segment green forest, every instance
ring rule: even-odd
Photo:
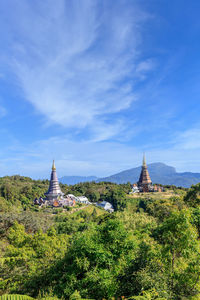
[[[0,299],[100,299],[133,299],[137,300],[154,299],[200,299],[200,183],[188,189],[183,189],[172,186],[165,186],[165,192],[128,195],[131,189],[131,183],[121,185],[105,182],[97,183],[93,182],[77,184],[73,186],[61,185],[62,192],[87,196],[92,203],[102,200],[110,201],[115,209],[115,213],[108,213],[102,209],[92,205],[67,209],[40,208],[33,205],[33,200],[37,197],[44,196],[49,184],[48,180],[34,180],[19,175],[0,178]]]

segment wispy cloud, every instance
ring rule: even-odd
[[[29,2],[23,0],[19,2],[15,0],[7,2],[12,2],[12,10],[16,12],[16,17],[12,14],[12,31],[15,35],[15,42],[12,48],[12,67],[23,92],[24,98],[34,106],[36,110],[46,116],[47,122],[56,123],[64,127],[79,128],[87,127],[95,134],[99,131],[99,138],[107,139],[123,130],[124,126],[120,126],[118,121],[115,129],[110,125],[110,130],[106,130],[107,126],[112,118],[114,125],[116,116],[112,115],[128,108],[136,97],[132,82],[142,77],[154,66],[151,60],[140,61],[139,57],[141,38],[141,25],[148,19],[148,15],[141,11],[135,1],[103,1],[85,0],[69,1],[59,0],[55,2],[51,0],[34,2],[34,6]],[[103,130],[99,129],[101,123]]]
[[[92,139],[85,141],[73,141],[65,135],[52,137],[47,139],[35,141],[27,145],[22,144],[15,139],[11,139],[7,146],[1,149],[0,156],[0,161],[1,175],[12,175],[17,173],[26,176],[30,176],[34,178],[48,178],[50,171],[52,159],[56,159],[56,163],[59,176],[70,175],[94,175],[103,177],[128,169],[141,165],[143,150],[139,147],[114,141],[101,141],[107,138],[100,135],[104,133],[99,132],[96,136],[101,136],[99,140]],[[199,167],[200,163],[199,152],[200,144],[194,139],[200,136],[199,128],[176,134],[176,139],[163,149],[162,145],[155,148],[149,146],[146,148],[147,163],[158,162],[163,162],[169,165],[176,167],[178,172],[188,171],[199,172]]]
[[[152,59],[149,59],[142,61],[139,63],[138,64],[135,71],[136,71],[136,73],[140,79],[145,79],[149,71],[153,71],[151,70],[155,68],[155,63]]]
[[[9,145],[0,152],[0,158],[1,176],[6,175],[20,174],[26,176],[30,176],[34,178],[49,178],[52,160],[55,158],[59,176],[70,175],[90,175],[105,176],[137,165],[141,160],[142,154],[133,147],[129,147],[118,142],[108,142],[110,141],[96,143],[95,141],[71,141],[65,136],[55,137],[38,141],[25,146],[18,141],[12,141],[12,147],[9,147]]]
[[[60,175],[75,174],[105,176],[121,170],[140,165],[143,149],[147,152],[148,163],[161,161],[178,167],[179,171],[188,170],[199,171],[200,127],[198,123],[199,91],[198,38],[191,44],[191,35],[184,26],[185,22],[177,7],[172,15],[178,18],[172,18],[171,12],[163,9],[163,4],[155,5],[154,1],[150,1],[147,6],[144,1],[132,0],[117,0],[113,1],[103,0],[36,0],[32,1],[22,0],[0,0],[0,106],[1,130],[0,164],[1,174],[16,173],[38,177],[47,177],[52,158],[56,158]],[[190,15],[190,31],[194,37],[193,25],[199,20]],[[150,14],[143,11],[144,7],[149,10]]]
[[[175,142],[176,148],[178,148],[184,150],[199,150],[200,148],[200,126],[198,126],[196,125],[195,127],[188,129],[179,134],[176,138]]]
[[[7,112],[6,108],[2,106],[0,106],[0,118],[5,117],[7,113]]]

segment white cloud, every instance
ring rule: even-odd
[[[191,128],[179,134],[176,138],[175,142],[176,144],[176,148],[178,148],[184,150],[199,150],[200,148],[200,126],[195,126],[197,127]]]
[[[116,142],[100,142],[96,143],[95,141],[80,142],[72,141],[65,136],[54,137],[36,142],[34,142],[26,146],[20,146],[17,141],[15,146],[13,141],[12,143],[12,147],[7,146],[0,155],[1,157],[0,163],[1,171],[1,176],[8,175],[18,174],[35,178],[48,178],[50,173],[52,160],[55,159],[59,177],[66,175],[90,175],[105,176],[137,165],[141,161],[142,153],[138,152],[134,147],[130,147]],[[6,158],[4,156],[6,152]]]
[[[139,63],[138,64],[136,68],[136,74],[138,74],[138,77],[143,80],[147,77],[148,72],[155,68],[155,63],[152,59],[149,59],[145,60]]]
[[[133,90],[132,83],[152,67],[151,61],[138,61],[139,55],[139,49],[141,41],[140,28],[142,24],[148,17],[134,2],[124,1],[113,1],[112,5],[107,1],[96,1],[92,0],[68,1],[60,0],[56,1],[48,0],[44,2],[35,1],[33,6],[28,2],[23,0],[19,3],[15,0],[12,4],[17,16],[13,17],[13,30],[16,36],[16,40],[13,50],[13,67],[24,94],[24,98],[30,102],[39,112],[46,116],[48,121],[65,127],[80,128],[89,127],[91,131],[98,132],[100,122],[103,130],[107,125],[109,114],[114,114],[130,107],[136,96]],[[99,133],[109,139],[110,135]],[[125,126],[116,126],[119,131]],[[115,135],[116,130],[112,130]]]
[[[11,140],[12,148],[8,144],[6,148],[2,148],[0,154],[1,158],[0,162],[1,176],[6,175],[12,175],[17,173],[26,176],[30,176],[34,178],[49,178],[52,160],[55,159],[59,177],[66,175],[95,175],[101,177],[107,176],[115,173],[141,165],[143,155],[143,151],[135,146],[117,142],[108,141],[104,142],[100,141],[96,142],[95,138],[87,141],[73,141],[64,135],[59,137],[53,137],[35,142],[28,145],[20,145],[20,142],[16,140]],[[172,143],[164,149],[159,147],[153,148],[144,146],[148,165],[153,162],[162,162],[175,167],[180,172],[189,171],[196,172],[200,172],[200,168],[199,143],[190,147],[184,147],[185,142],[188,141],[189,133],[177,134],[177,144]],[[99,132],[96,136],[100,136],[104,133]]]

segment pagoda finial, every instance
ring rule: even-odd
[[[143,166],[146,166],[146,162],[145,153],[143,155]]]
[[[55,163],[54,159],[53,161],[52,167],[52,171],[56,170]]]

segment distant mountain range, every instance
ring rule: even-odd
[[[167,185],[173,185],[185,187],[189,187],[193,184],[196,184],[200,182],[200,173],[185,172],[181,173],[176,172],[176,169],[163,163],[153,163],[148,165],[149,174],[153,183],[157,183]],[[141,167],[136,167],[104,178],[98,178],[94,176],[85,177],[81,176],[65,176],[60,178],[60,182],[68,184],[74,184],[82,182],[91,181],[101,182],[102,181],[112,182],[120,184],[121,183],[125,183],[129,182],[134,183],[138,181],[141,169]]]
[[[73,185],[77,183],[86,182],[96,181],[99,178],[95,176],[64,176],[59,179],[60,182],[64,184]]]

